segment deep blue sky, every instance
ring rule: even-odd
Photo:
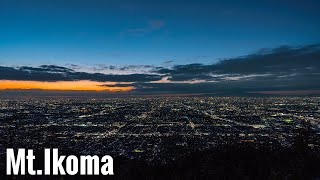
[[[249,54],[261,48],[271,48],[283,45],[300,45],[316,43],[320,42],[320,1],[294,0],[241,0],[230,1],[226,0],[216,1],[212,0],[204,1],[177,1],[171,0],[143,1],[63,0],[0,0],[0,65],[29,65],[74,63],[83,64],[105,64],[112,65],[135,64],[160,64],[171,59],[176,64],[185,64],[193,62],[209,63],[214,62],[219,58],[229,58]]]

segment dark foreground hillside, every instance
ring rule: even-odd
[[[305,147],[300,144],[293,148],[287,148],[264,145],[253,145],[249,143],[241,143],[243,144],[221,146],[216,149],[198,152],[196,151],[189,153],[177,159],[171,161],[166,164],[160,164],[156,162],[147,162],[142,159],[138,159],[133,160],[123,157],[115,157],[114,161],[115,176],[90,176],[90,178],[99,179],[186,179],[320,179],[320,160],[319,151]],[[4,164],[2,164],[1,171],[2,176],[1,179],[87,179],[89,176],[66,176],[62,177],[56,176],[41,176],[37,177],[33,176],[3,176],[4,172]],[[179,150],[167,149],[173,153],[179,153],[184,154],[184,152]],[[1,162],[5,162],[2,156]]]

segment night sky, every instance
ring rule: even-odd
[[[122,91],[131,91],[137,93],[214,93],[218,92],[241,93],[269,91],[318,91],[320,84],[316,82],[320,77],[320,1],[303,0],[243,0],[235,1],[193,0],[132,1],[74,0],[0,0],[0,89],[24,89]]]

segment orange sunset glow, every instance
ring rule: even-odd
[[[31,81],[11,80],[0,80],[0,90],[11,89],[31,89],[52,90],[67,90],[88,91],[108,91],[112,92],[123,91],[129,91],[134,89],[134,87],[129,85],[126,87],[118,87],[116,86],[112,87],[102,86],[105,85],[115,85],[118,83],[114,82],[100,82],[84,80],[76,81],[58,81],[54,82],[36,81]]]

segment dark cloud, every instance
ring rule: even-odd
[[[273,49],[262,49],[253,54],[236,58],[222,60],[215,64],[205,64],[197,63],[182,65],[176,65],[170,68],[164,66],[160,67],[148,65],[132,65],[120,67],[112,66],[99,66],[99,68],[105,69],[109,69],[121,72],[133,72],[134,69],[149,69],[145,73],[137,74],[106,74],[98,73],[78,72],[74,69],[52,65],[45,65],[38,67],[27,67],[25,66],[17,68],[9,67],[0,67],[0,79],[4,80],[25,80],[48,81],[55,81],[88,80],[104,82],[108,81],[123,82],[133,82],[133,84],[128,84],[104,85],[111,87],[120,87],[135,86],[134,92],[139,93],[225,93],[229,94],[259,91],[288,90],[320,89],[320,44],[305,46],[297,47],[283,46]]]
[[[56,73],[56,71],[49,72],[48,69],[37,68],[29,67],[14,68],[10,67],[0,67],[0,79],[3,80],[24,80],[53,81],[72,80],[70,77],[66,76],[65,77],[65,73]]]
[[[99,64],[98,66],[94,67],[92,67],[93,70],[98,71],[109,70],[113,70],[113,72],[120,71],[127,72],[131,71],[131,73],[134,72],[148,72],[149,69],[151,71],[156,69],[158,67],[151,65],[127,65],[119,66],[107,65]]]
[[[202,64],[198,63],[182,65],[177,65],[170,68],[157,68],[154,72],[166,75],[171,82],[181,82],[195,80],[205,80],[208,82],[195,84],[181,83],[167,83],[139,84],[138,86],[140,91],[160,91],[181,93],[182,92],[188,92],[192,93],[197,92],[205,93],[212,92],[228,92],[233,93],[246,92],[252,90],[266,90],[315,89],[320,89],[320,44],[297,47],[283,46],[273,49],[262,49],[253,54],[237,58],[223,60],[215,64]]]
[[[124,84],[119,83],[115,84],[106,84],[101,86],[110,87],[130,87],[134,85],[130,84]]]
[[[320,89],[319,75],[303,75],[305,76],[300,76],[296,79],[275,79],[276,77],[272,76],[264,77],[260,77],[249,79],[243,80],[225,81],[227,80],[216,82],[208,82],[189,84],[191,83],[136,83],[132,85],[136,87],[136,92],[148,93],[152,94],[157,93],[179,93],[177,94],[186,93],[212,93],[224,95],[237,95],[246,94],[253,91],[263,91],[286,90],[291,90]]]
[[[154,72],[170,75],[170,80],[187,80],[203,78],[204,79],[215,79],[217,75],[221,77],[221,75],[231,76],[240,75],[261,74],[284,75],[314,73],[320,73],[320,44],[312,45],[300,47],[294,47],[284,46],[273,49],[263,49],[253,54],[237,58],[223,60],[218,63],[206,65],[197,63],[198,64],[177,65],[172,68],[159,68]]]
[[[130,28],[126,30],[126,33],[130,35],[143,35],[147,33],[151,33],[150,32],[158,30],[164,27],[165,26],[165,22],[162,20],[153,20],[149,21],[146,25],[147,26],[135,28]]]
[[[173,63],[175,61],[171,60],[166,60],[168,61],[163,61],[165,62],[161,63],[165,65]]]
[[[74,64],[68,64],[66,65],[72,69],[72,70],[76,70],[82,68],[78,65]]]
[[[37,68],[33,67],[31,67],[23,66],[19,68],[20,70],[32,72],[40,72],[57,73],[62,73],[73,72],[74,70],[64,67],[62,67],[54,65],[41,65],[41,66]]]
[[[139,69],[152,68],[156,68],[154,66],[150,65],[129,65],[127,66],[126,66],[118,68],[120,71],[125,71],[133,69]]]
[[[63,81],[86,80],[99,81],[103,82],[107,81],[128,82],[144,82],[160,80],[161,76],[157,75],[143,74],[117,75],[111,75],[98,73],[76,72],[70,69],[58,66],[46,65],[35,68],[33,67],[26,67],[24,66],[19,68],[5,67],[0,67],[0,79],[5,80],[23,80],[46,81]]]

